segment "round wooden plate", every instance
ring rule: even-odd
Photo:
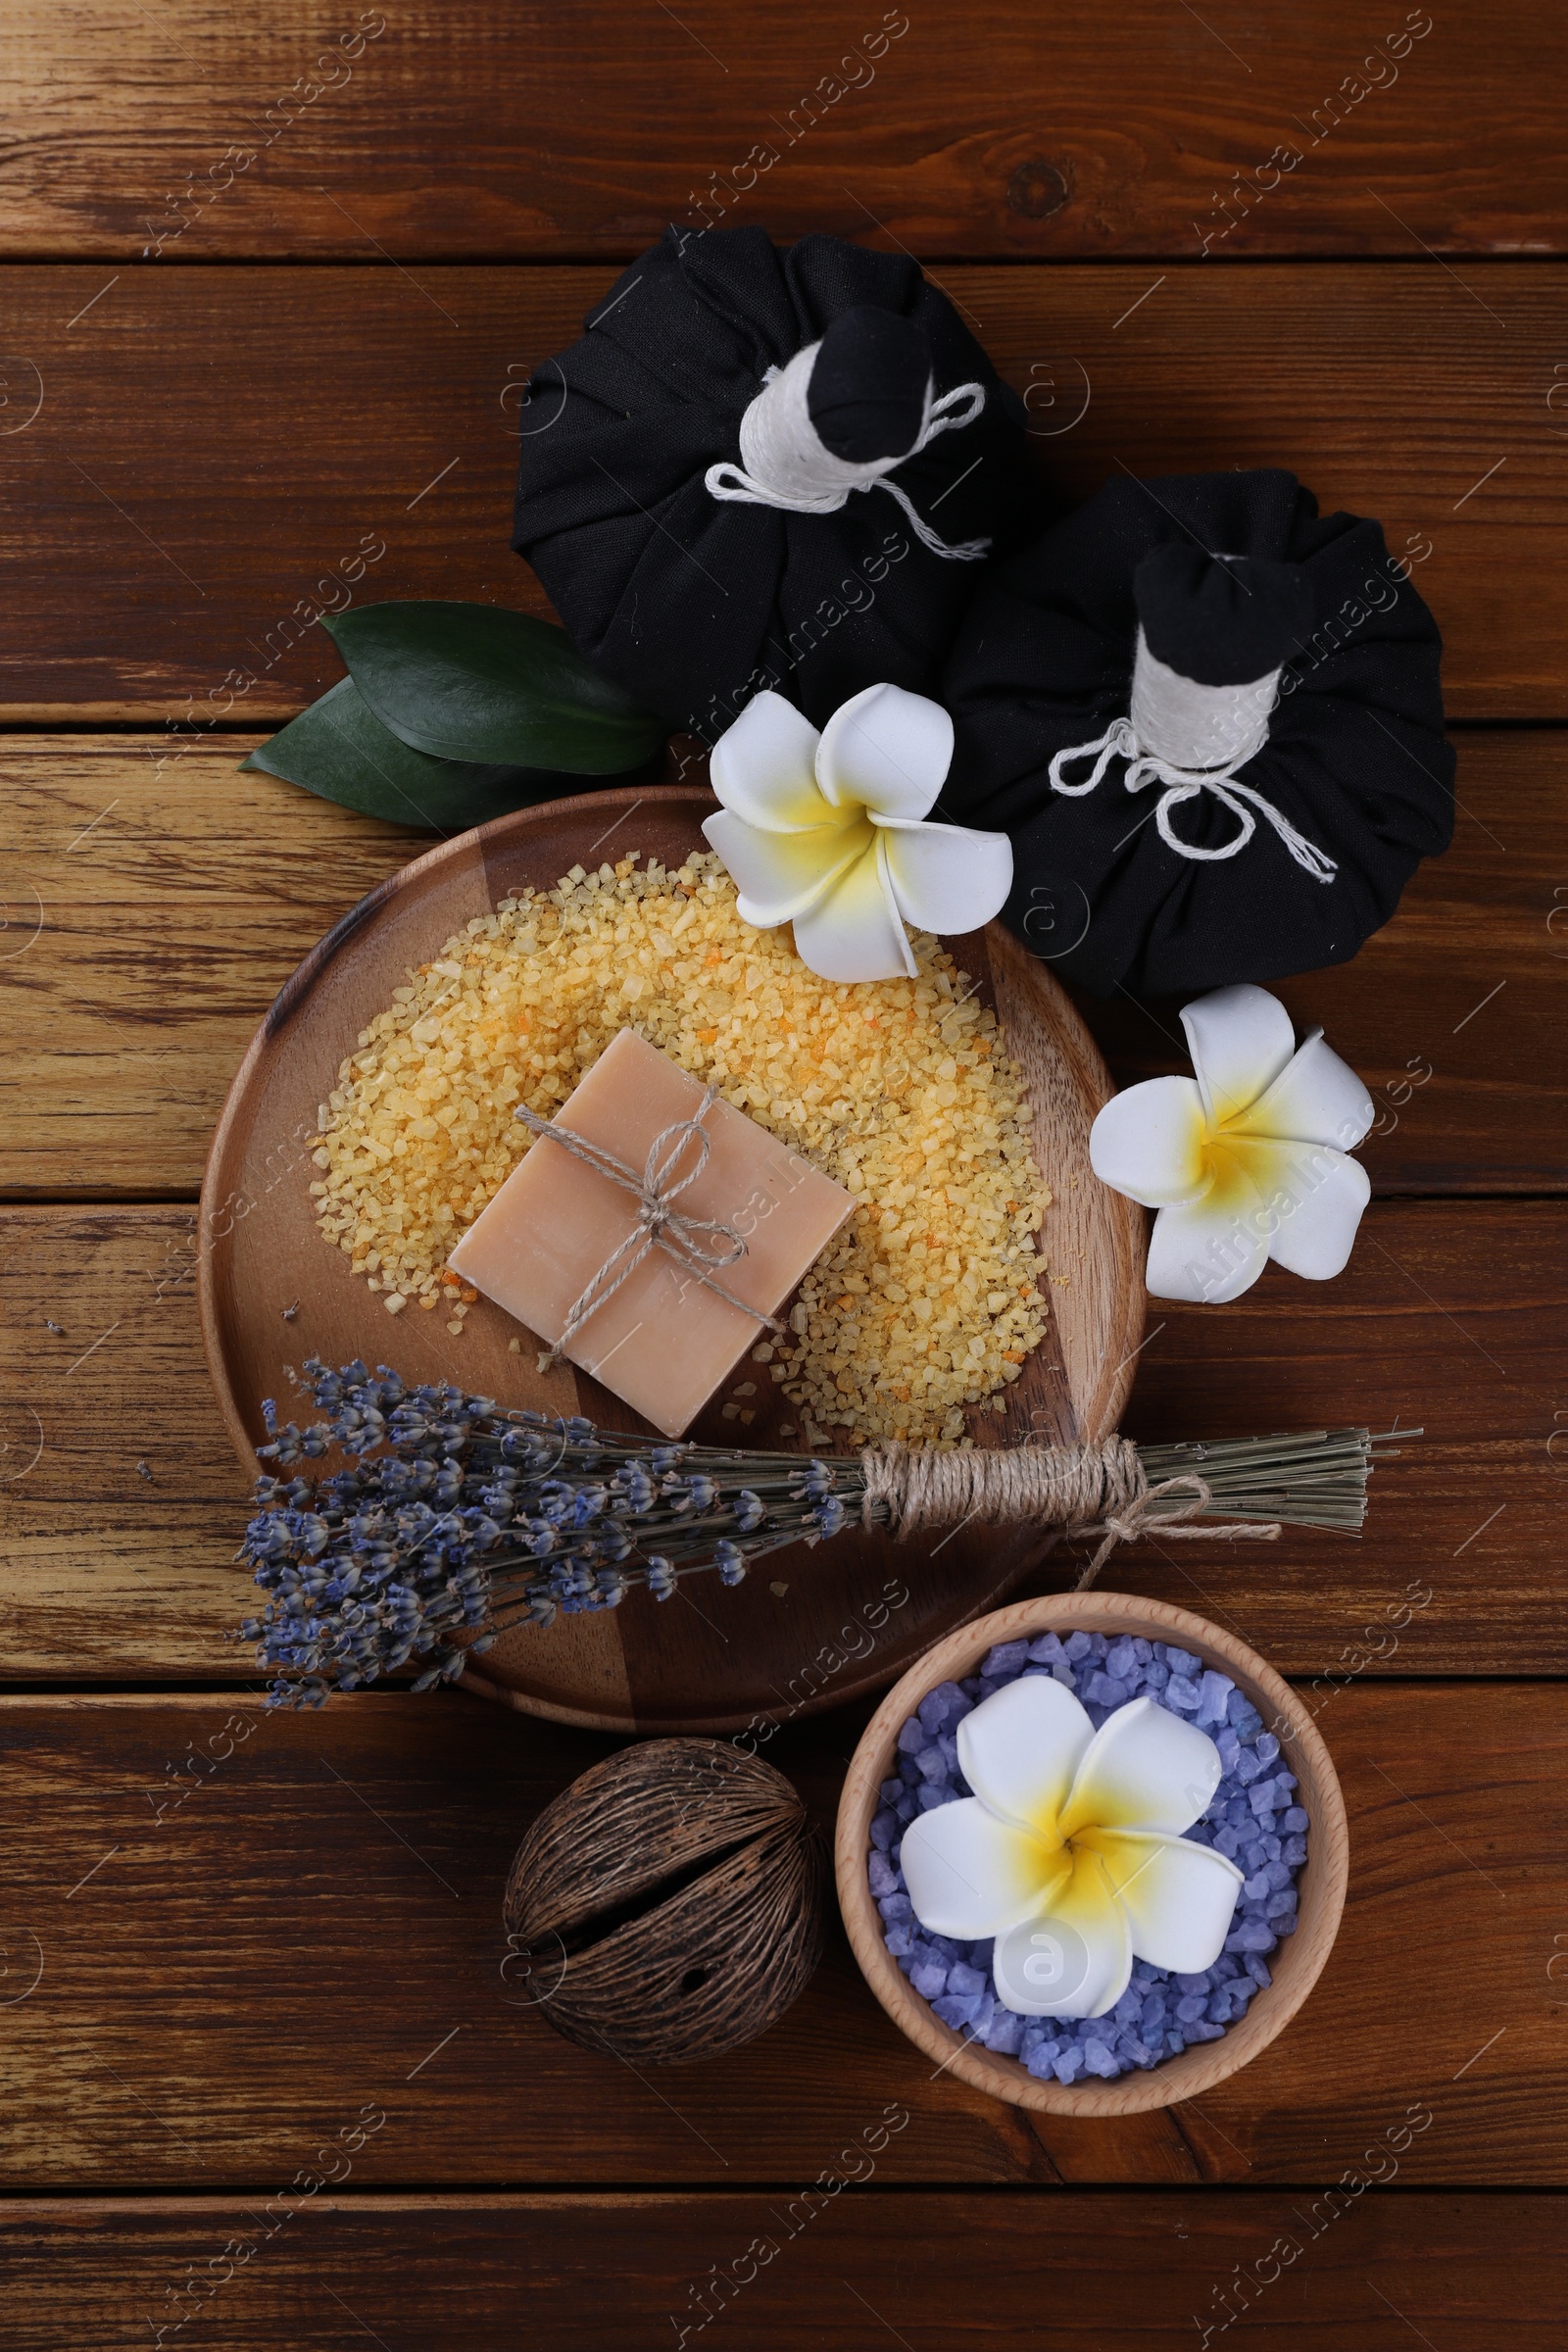
[[[471,1308],[463,1338],[450,1338],[437,1315],[392,1318],[317,1231],[309,1190],[317,1116],[358,1036],[407,977],[466,921],[527,885],[548,890],[572,866],[634,850],[673,866],[704,846],[700,819],[717,804],[705,786],[599,792],[518,811],[439,846],[378,886],[320,942],[280,991],[237,1073],[214,1139],[201,1202],[200,1299],[208,1360],[230,1437],[251,1470],[267,1396],[300,1418],[286,1371],[314,1351],[329,1363],[392,1361],[407,1380],[446,1379],[511,1403],[639,1429],[628,1407],[568,1364],[540,1377],[532,1350],[508,1352],[517,1326],[487,1300]],[[513,1632],[463,1677],[474,1690],[542,1716],[617,1732],[734,1732],[837,1704],[889,1681],[936,1639],[991,1607],[1050,1546],[1037,1532],[969,1527],[929,1545],[857,1534],[769,1555],[737,1590],[692,1579],[665,1604],[634,1592],[618,1609]],[[996,926],[947,944],[995,1010],[1029,1083],[1037,1157],[1054,1196],[1040,1240],[1052,1327],[1007,1395],[1008,1411],[972,1416],[977,1443],[1101,1439],[1117,1425],[1144,1318],[1142,1212],[1092,1177],[1086,1149],[1092,1118],[1112,1090],[1099,1053],[1054,979],[1010,934]],[[808,1451],[776,1431],[792,1408],[768,1383],[748,1445]],[[734,1442],[714,1403],[689,1433],[703,1444]]]

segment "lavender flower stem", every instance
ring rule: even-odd
[[[810,1458],[659,1442],[498,1404],[444,1384],[408,1388],[394,1370],[355,1362],[334,1372],[313,1356],[300,1382],[325,1419],[281,1426],[269,1399],[254,1515],[237,1553],[269,1597],[261,1614],[238,1629],[272,1675],[271,1705],[319,1705],[332,1688],[353,1690],[418,1660],[415,1690],[459,1676],[468,1655],[517,1624],[616,1605],[638,1585],[664,1600],[682,1577],[713,1568],[726,1585],[741,1582],[752,1559],[799,1542],[814,1544],[863,1521],[864,1482],[859,1457]],[[1364,1515],[1366,1481],[1380,1440],[1358,1429],[1263,1440],[1140,1448],[1150,1485],[1196,1468],[1210,1488],[1212,1516],[1355,1529]],[[283,1475],[336,1447],[348,1464],[317,1479]]]

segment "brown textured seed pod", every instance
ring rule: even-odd
[[[803,1991],[821,1956],[827,1886],[826,1852],[793,1786],[772,1767],[725,1742],[670,1738],[629,1747],[582,1775],[547,1807],[522,1840],[513,1864],[503,1908],[511,1952],[505,1972],[566,2038],[642,2063],[679,2063],[733,2050],[767,2030]]]

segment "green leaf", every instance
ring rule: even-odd
[[[366,703],[385,726],[410,746],[438,758],[552,768],[585,774],[618,773],[641,764],[661,748],[669,732],[664,722],[646,713],[579,655],[563,629],[515,612],[474,603],[408,601],[366,607],[323,617]]]
[[[511,766],[451,761],[413,749],[383,727],[357,691],[352,679],[346,677],[241,763],[241,767],[270,773],[361,812],[393,823],[450,834],[460,832],[514,809],[582,790],[582,776]]]

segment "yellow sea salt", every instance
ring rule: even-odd
[[[934,938],[914,936],[917,977],[850,987],[820,979],[796,955],[788,927],[762,933],[740,921],[730,879],[706,854],[673,870],[626,857],[473,918],[409,978],[361,1036],[320,1114],[313,1193],[320,1228],[395,1314],[409,1301],[446,1309],[456,1337],[474,1296],[446,1269],[447,1253],[532,1144],[515,1106],[553,1116],[617,1031],[631,1027],[854,1193],[859,1205],[802,1284],[784,1339],[758,1347],[752,1357],[799,1408],[811,1444],[838,1430],[858,1444],[884,1436],[950,1445],[964,1438],[963,1408],[1001,1396],[1047,1329],[1034,1242],[1051,1196],[1033,1160],[1023,1089],[995,1019]]]

